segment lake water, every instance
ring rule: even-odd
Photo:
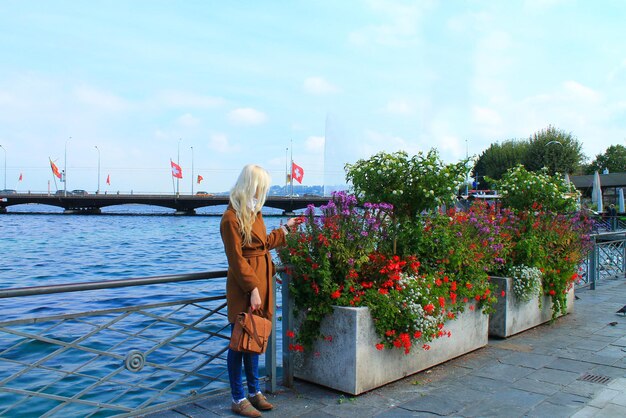
[[[212,207],[211,211],[192,216],[166,215],[167,211],[147,207],[133,208],[116,207],[108,210],[118,212],[99,215],[65,215],[61,213],[19,213],[15,210],[0,216],[0,289],[154,276],[222,270],[226,269],[227,265],[219,232],[220,215],[224,208]],[[165,294],[173,297],[198,293],[200,285],[204,296],[224,293],[224,280],[211,280],[200,284],[187,282],[159,286],[159,292],[155,295],[153,286],[114,289],[115,297],[131,296],[135,298],[145,298],[144,302],[162,301]],[[45,301],[46,307],[58,309],[71,306],[72,311],[79,310],[82,297],[77,293],[70,293],[62,297],[42,296],[20,298],[20,304],[0,299],[0,304],[4,317],[22,314]],[[287,217],[277,216],[280,212],[269,209],[265,217],[266,226],[271,230],[286,221]],[[94,297],[106,301],[113,291],[91,291],[87,299],[93,302]],[[102,307],[115,307],[108,302]],[[30,210],[26,205],[20,211]]]
[[[65,215],[52,208],[22,206],[18,208],[9,208],[9,213],[0,215],[0,289],[190,273],[225,270],[227,265],[219,232],[219,225],[224,207],[201,211],[195,216],[173,216],[170,211],[148,207],[110,207],[104,215]],[[14,298],[0,299],[1,321],[89,311],[221,295],[225,294],[225,279],[199,281]],[[19,406],[20,417],[38,416],[52,408],[40,399],[33,398]],[[30,355],[40,358],[41,343],[21,345],[15,355],[19,362],[29,362]],[[66,396],[72,396],[74,387],[90,385],[91,380],[73,377],[71,387],[63,388],[62,382],[50,389]],[[269,208],[265,216],[266,227],[270,230],[285,222],[288,217],[276,216],[281,213]],[[22,401],[20,396],[0,391],[0,412]],[[48,384],[54,373],[49,373],[27,378],[26,387]],[[7,353],[9,347],[15,343],[16,337],[8,333],[0,333],[0,353]],[[219,361],[203,372],[216,375],[225,374],[225,361]],[[185,380],[177,390],[184,391],[196,390],[206,383]],[[0,371],[0,381],[19,369],[12,360],[4,360],[2,364],[13,369]],[[126,402],[138,404],[147,396],[145,392],[126,395]],[[115,389],[97,392],[94,399],[103,401],[110,398]],[[79,357],[65,360],[64,367],[73,368],[86,360]],[[169,379],[167,375],[156,375],[149,380],[155,387]],[[105,350],[118,341],[104,337],[98,342]],[[166,362],[161,351],[152,353],[150,359],[156,363]],[[281,327],[278,320],[276,332],[278,348],[282,342],[280,337]],[[119,368],[118,363],[103,366],[97,373],[105,373],[106,367]],[[220,347],[202,347],[208,352],[214,352],[224,345],[220,341]],[[141,373],[129,373],[128,380],[138,379]],[[49,210],[49,213],[32,213],[33,210]],[[214,389],[227,386],[216,382]],[[85,416],[85,409],[73,416]],[[281,317],[280,305],[275,313]],[[63,334],[50,337],[64,339]],[[111,412],[103,412],[102,416],[110,416]],[[277,304],[281,303],[279,290]],[[125,329],[130,334],[134,329]]]

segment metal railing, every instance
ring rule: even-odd
[[[186,403],[228,387],[226,355],[230,332],[226,314],[225,293],[213,296],[93,310],[75,313],[20,318],[0,321],[0,416],[40,417],[95,416],[132,416],[169,408]],[[21,298],[38,295],[58,295],[62,293],[226,278],[226,271],[211,272],[72,284],[68,284],[0,290],[0,299],[8,299],[18,304]],[[276,338],[273,332],[265,358],[266,391],[276,391]]]
[[[593,290],[598,282],[605,279],[616,277],[624,277],[626,274],[626,232],[623,231],[619,232],[612,232],[600,233],[592,235],[593,246],[587,258],[581,267],[583,272],[581,282],[577,287],[588,287]]]

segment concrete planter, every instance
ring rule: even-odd
[[[539,303],[536,297],[527,302],[519,301],[515,296],[513,289],[513,278],[491,277],[492,283],[496,285],[495,292],[498,297],[498,301],[494,306],[495,312],[489,316],[489,335],[504,338],[537,326],[550,321],[552,317],[552,302],[550,296],[542,296],[541,309],[539,307]],[[572,288],[567,296],[567,313],[573,312],[574,306],[574,289]],[[502,291],[505,291],[505,296],[500,298]]]
[[[322,322],[321,332],[332,337],[332,341],[317,341],[311,351],[294,354],[294,377],[354,395],[357,395],[426,369],[487,345],[488,339],[488,316],[480,312],[467,310],[455,319],[446,323],[445,329],[451,331],[451,337],[443,337],[430,343],[431,348],[427,351],[416,345],[407,356],[402,349],[391,349],[377,350],[375,344],[379,341],[368,308],[334,307],[334,313]]]

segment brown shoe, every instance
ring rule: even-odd
[[[256,394],[256,395],[252,397],[248,397],[248,398],[250,402],[256,409],[260,410],[265,411],[273,409],[273,405],[267,401],[267,399],[263,394],[259,393]]]
[[[261,417],[261,413],[252,405],[248,399],[245,399],[238,403],[233,402],[231,407],[232,411],[239,415],[247,417]]]

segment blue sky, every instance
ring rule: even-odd
[[[243,165],[253,162],[268,168],[275,184],[283,184],[287,155],[305,169],[304,184],[339,183],[343,178],[342,165],[381,151],[405,150],[411,154],[437,147],[444,161],[454,162],[468,155],[478,155],[493,142],[528,136],[550,125],[571,133],[582,142],[584,153],[591,158],[615,144],[626,144],[626,2],[618,0],[586,1],[552,0],[501,1],[154,1],[46,1],[0,0],[0,143],[6,151],[7,187],[40,192],[55,188],[48,161],[49,156],[63,170],[67,153],[68,188],[96,191],[100,150],[100,190],[172,193],[169,159],[179,160],[183,170],[180,191],[190,193],[194,173],[205,180],[193,190],[228,191]],[[104,184],[110,174],[111,186]]]

